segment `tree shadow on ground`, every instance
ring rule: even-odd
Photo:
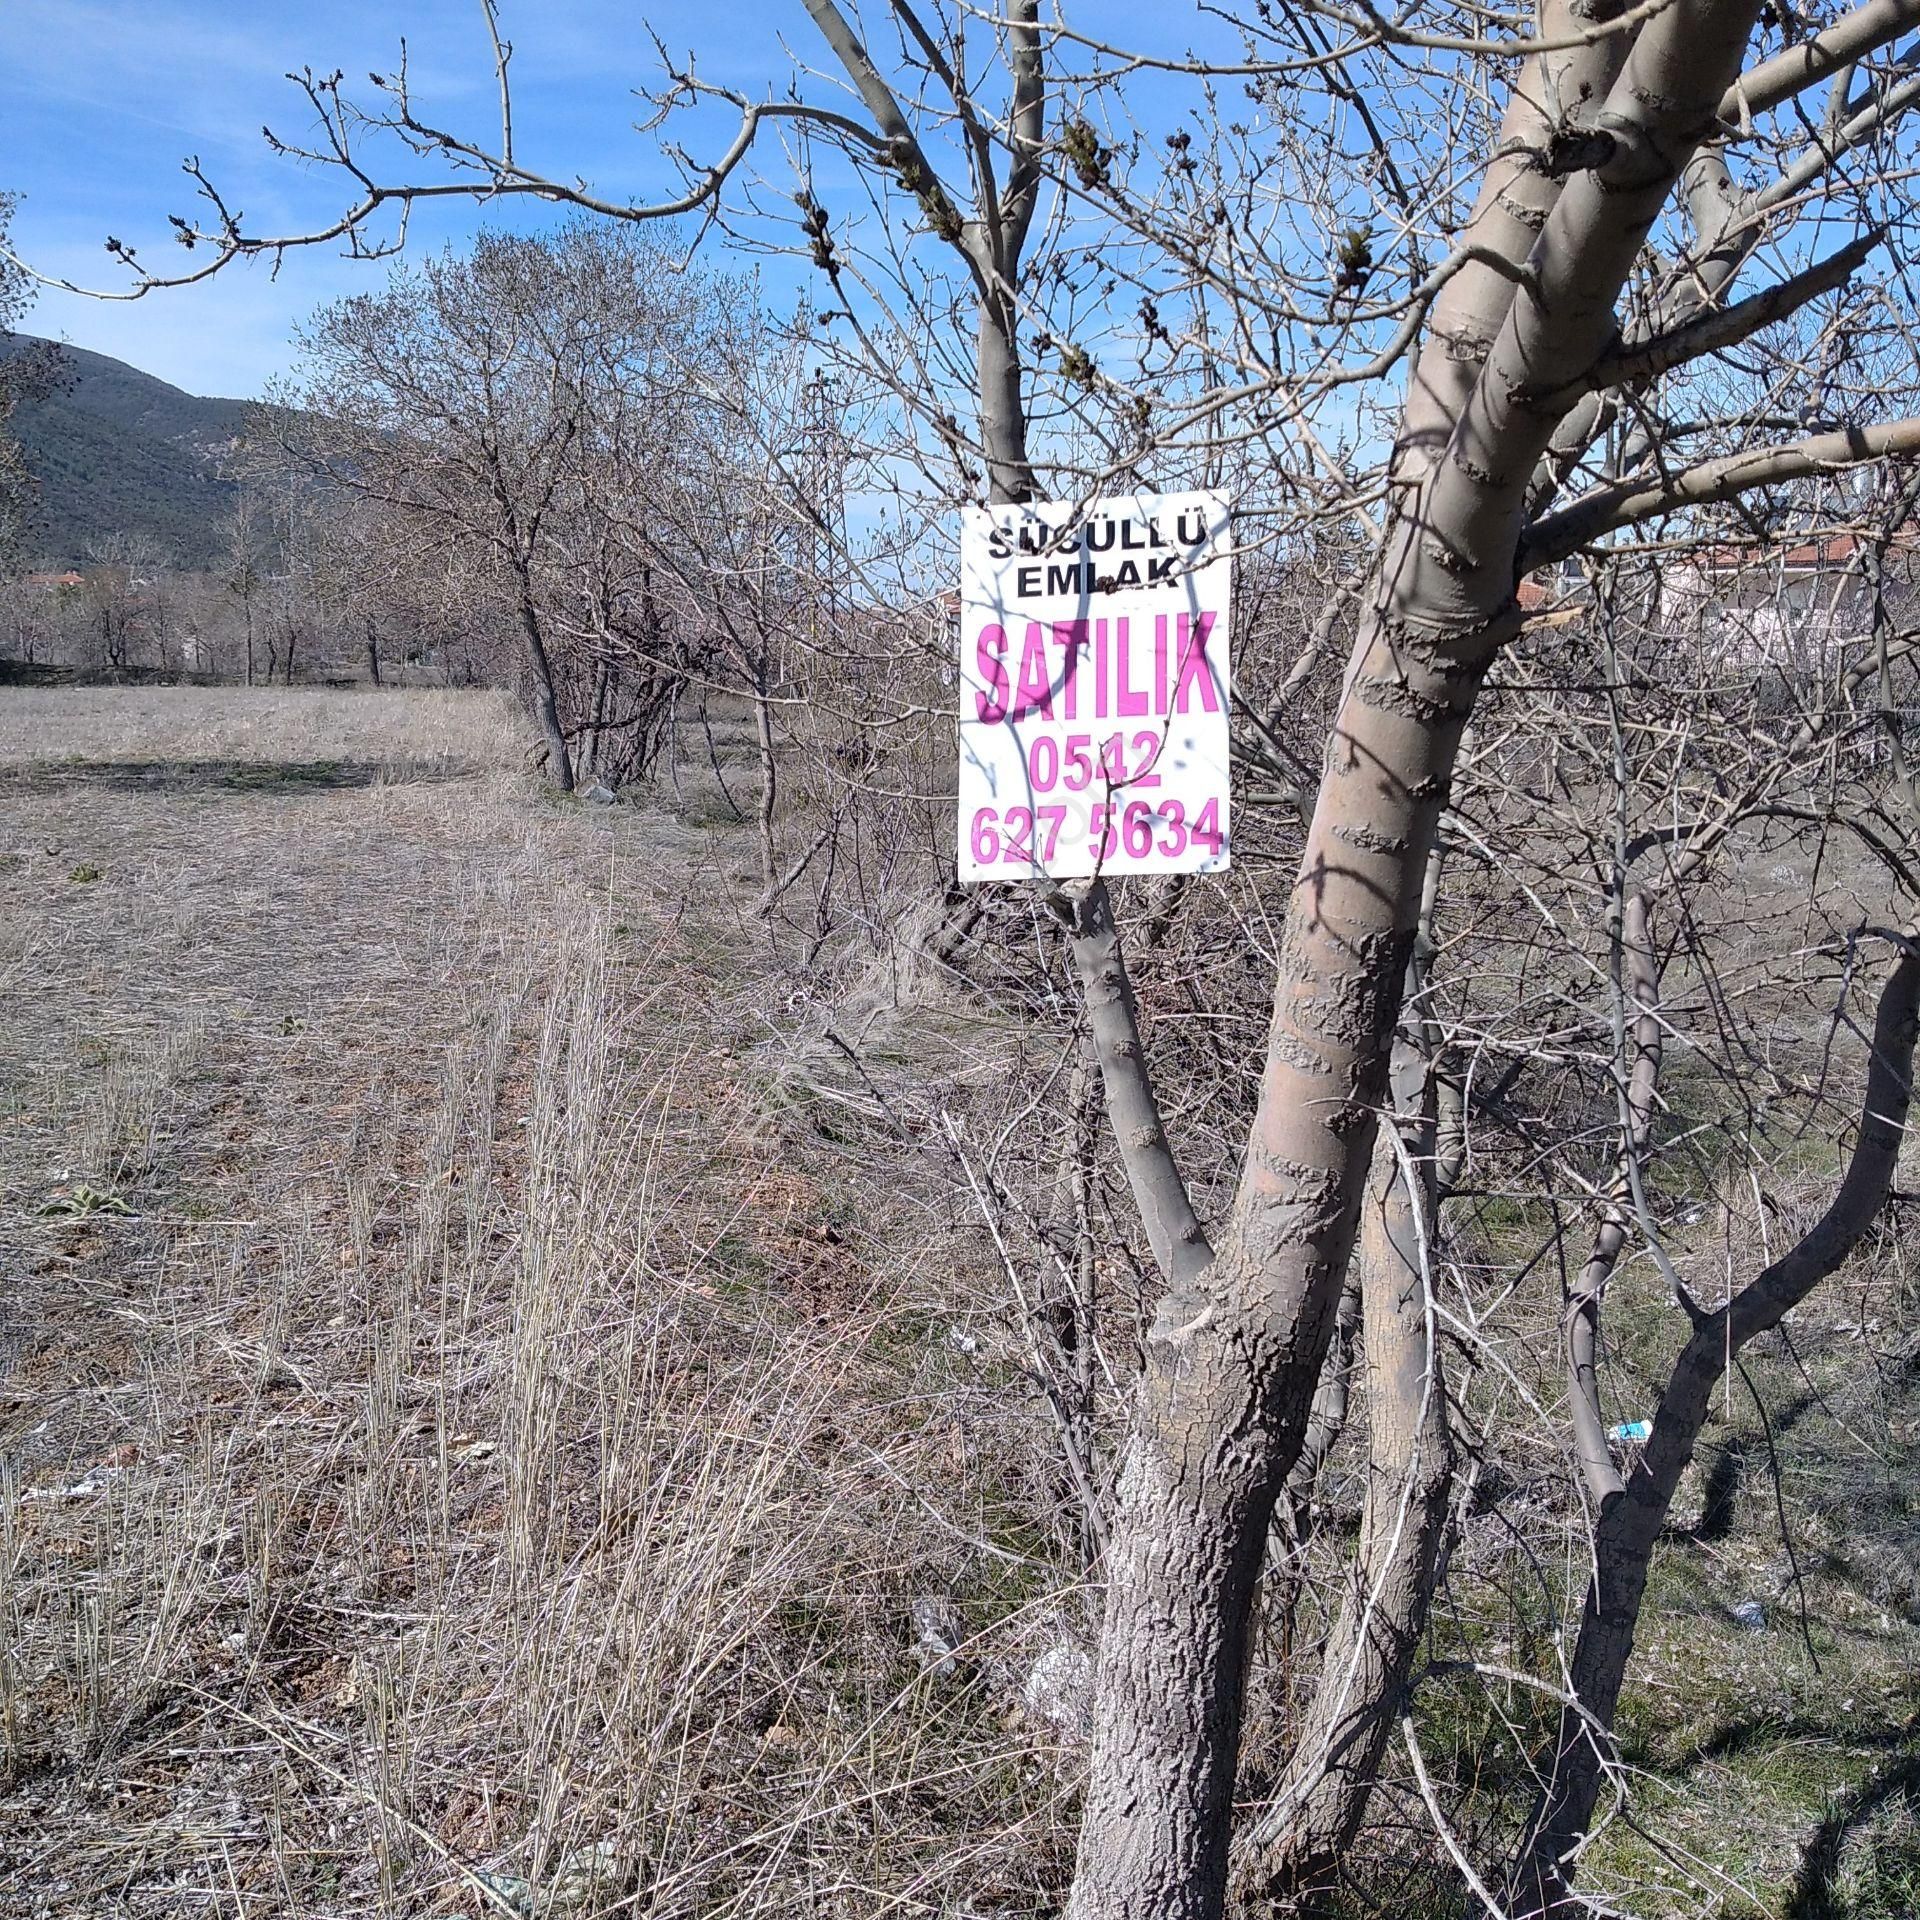
[[[1809,1840],[1782,1914],[1782,1920],[1864,1920],[1913,1911],[1907,1903],[1920,1885],[1920,1849],[1909,1836],[1895,1841],[1890,1851],[1900,1857],[1887,1861],[1899,1888],[1876,1887],[1855,1898],[1841,1892],[1841,1870],[1848,1843],[1885,1811],[1898,1807],[1910,1821],[1920,1812],[1920,1751],[1910,1751],[1877,1770],[1833,1805]],[[1876,1858],[1874,1880],[1881,1881],[1880,1861]]]
[[[1853,1727],[1826,1716],[1764,1714],[1729,1721],[1705,1734],[1674,1772],[1680,1775],[1709,1761],[1725,1759],[1790,1743],[1821,1741],[1860,1753],[1906,1746],[1915,1731],[1908,1726],[1872,1730]]]
[[[1722,1443],[1704,1442],[1698,1451],[1703,1458],[1701,1516],[1695,1525],[1674,1529],[1678,1535],[1704,1544],[1725,1540],[1733,1532],[1740,1493],[1746,1484],[1752,1455],[1759,1452],[1764,1470],[1772,1468],[1764,1435],[1737,1433]],[[1819,1400],[1814,1392],[1802,1392],[1772,1413],[1772,1440],[1775,1449]]]
[[[118,792],[159,793],[268,793],[281,795],[369,787],[383,781],[390,784],[448,781],[468,777],[476,770],[461,762],[402,764],[347,760],[325,760],[306,762],[221,760],[194,761],[76,760],[0,767],[0,792],[33,792],[92,786]]]

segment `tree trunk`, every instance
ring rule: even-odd
[[[1087,1013],[1092,1051],[1099,1066],[1109,1120],[1156,1265],[1164,1277],[1178,1288],[1194,1280],[1214,1262],[1214,1252],[1195,1213],[1169,1143],[1145,1061],[1134,998],[1105,882],[1096,879],[1062,888],[1054,898],[1055,909],[1068,924],[1072,957]]]
[[[527,643],[534,698],[535,713],[547,747],[554,780],[562,792],[571,793],[575,788],[575,771],[559,713],[552,669],[524,568],[521,568],[518,612]]]
[[[1602,1510],[1623,1488],[1607,1437],[1599,1381],[1600,1325],[1607,1287],[1627,1241],[1630,1166],[1650,1143],[1662,1052],[1659,967],[1652,945],[1650,896],[1637,888],[1618,906],[1613,938],[1617,992],[1621,997],[1616,1069],[1624,1091],[1624,1125],[1620,1163],[1605,1215],[1596,1230],[1578,1285],[1568,1292],[1565,1315],[1569,1408],[1575,1454],[1596,1509]],[[1630,993],[1635,1006],[1628,1020],[1624,998]]]
[[[756,664],[753,675],[755,717],[761,776],[758,810],[758,821],[763,881],[770,894],[777,880],[777,854],[774,825],[778,793],[778,771],[765,661]]]
[[[1394,616],[1389,592],[1362,626],[1287,922],[1261,1099],[1231,1230],[1211,1270],[1170,1290],[1151,1333],[1135,1420],[1120,1476],[1087,1803],[1071,1914],[1078,1920],[1210,1920],[1222,1907],[1252,1595],[1278,1488],[1298,1454],[1359,1220],[1425,868],[1462,730],[1485,667],[1517,617],[1509,612],[1444,638]]]
[[[1315,1697],[1272,1809],[1252,1836],[1251,1875],[1280,1897],[1311,1893],[1329,1885],[1340,1858],[1360,1829],[1425,1627],[1452,1484],[1453,1455],[1443,1368],[1428,1300],[1435,1126],[1427,1113],[1407,1129],[1404,1164],[1396,1140],[1381,1136],[1358,1248],[1370,1459],[1360,1540],[1339,1614],[1323,1654]],[[1430,1105],[1426,1054],[1404,1042],[1395,1048],[1395,1098],[1402,1112]]]
[[[596,664],[587,724],[583,738],[579,770],[590,776],[604,778],[602,759],[602,746],[607,718],[610,671],[609,662],[603,656]]]
[[[980,300],[976,362],[981,440],[986,453],[991,500],[1000,503],[1020,503],[1034,498],[1036,487],[1028,451],[1017,336],[1018,312],[1012,292],[996,287]]]
[[[1282,941],[1263,1087],[1230,1231],[1211,1270],[1165,1299],[1152,1333],[1120,1480],[1072,1920],[1215,1920],[1223,1905],[1251,1603],[1276,1493],[1298,1452],[1356,1232],[1426,865],[1465,722],[1488,662],[1519,624],[1514,588],[1528,482],[1574,392],[1615,335],[1614,305],[1648,231],[1735,77],[1757,0],[1681,0],[1641,28],[1605,100],[1606,158],[1560,184],[1522,154],[1501,153],[1469,236],[1521,272],[1456,272],[1436,302],[1430,330],[1447,349],[1423,355],[1402,438],[1400,512],[1389,526],[1345,685]],[[1540,74],[1529,59],[1516,86],[1516,104]],[[1542,28],[1570,20],[1570,8],[1549,6]]]
[[[1357,1266],[1350,1271],[1337,1308],[1334,1333],[1309,1414],[1301,1451],[1285,1487],[1285,1519],[1289,1529],[1290,1549],[1300,1562],[1313,1535],[1313,1514],[1320,1474],[1347,1427],[1351,1403],[1355,1353],[1360,1339],[1362,1314],[1360,1274]],[[1269,1606],[1269,1619],[1278,1612],[1285,1620],[1280,1637],[1283,1648],[1292,1648],[1291,1620],[1298,1596],[1298,1581],[1289,1574],[1285,1601]]]
[[[1655,1544],[1707,1416],[1714,1388],[1747,1342],[1773,1326],[1846,1259],[1880,1212],[1891,1189],[1910,1110],[1915,1037],[1920,1033],[1920,952],[1910,936],[1878,1003],[1861,1118],[1847,1172],[1829,1209],[1801,1241],[1717,1311],[1699,1314],[1662,1394],[1643,1456],[1623,1489],[1608,1502],[1595,1530],[1594,1565],[1569,1674],[1572,1699],[1562,1710],[1552,1769],[1519,1853],[1506,1904],[1513,1920],[1567,1920],[1587,1907],[1568,1891],[1571,1866],[1586,1835],[1611,1759],[1609,1737],[1634,1640]]]
[[[378,629],[374,620],[369,616],[365,622],[365,648],[371,684],[378,689],[383,685]]]

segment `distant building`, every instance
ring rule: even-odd
[[[1871,632],[1875,590],[1866,562],[1869,544],[1850,531],[1782,539],[1773,545],[1728,544],[1704,547],[1674,558],[1662,568],[1662,583],[1671,611],[1714,643],[1729,663],[1763,664],[1814,672],[1833,649],[1860,642]],[[1882,556],[1884,590],[1890,600],[1904,601],[1910,596],[1913,561],[1920,543],[1912,533],[1896,536]]]

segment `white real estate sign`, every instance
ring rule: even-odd
[[[963,881],[1221,870],[1229,864],[1230,510],[1225,494],[1207,491],[966,509],[961,546],[959,789],[959,875]]]

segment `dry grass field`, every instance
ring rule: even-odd
[[[1003,1266],[934,1123],[1038,1083],[1029,1037],[950,998],[901,1016],[881,975],[843,976],[834,1018],[863,1041],[858,1071],[794,1015],[793,988],[754,919],[751,840],[690,786],[681,810],[560,806],[530,783],[518,716],[491,694],[56,690],[8,695],[0,727],[0,1914],[53,1916],[974,1916],[1054,1913],[1068,1871],[1087,1598],[1069,1532],[1050,1525],[1060,1466],[1021,1355]],[[1689,1534],[1663,1551],[1623,1725],[1637,1801],[1597,1850],[1594,1875],[1624,1913],[1893,1920],[1920,1899],[1920,1570],[1910,1467],[1920,1456],[1920,1371],[1908,1260],[1897,1245],[1810,1303],[1789,1350],[1754,1356],[1772,1428],[1733,1395],[1702,1462]],[[1545,1442],[1503,1433],[1483,1516],[1465,1531],[1434,1651],[1510,1664],[1551,1660],[1513,1595],[1511,1515],[1565,1499]],[[1467,1820],[1512,1801],[1539,1702],[1441,1672],[1421,1692],[1422,1739]],[[1418,1815],[1380,1846],[1413,1888],[1359,1910],[1442,1915]],[[1664,1364],[1666,1322],[1622,1287],[1621,1392]],[[1565,1578],[1585,1577],[1569,1508]]]
[[[1060,1827],[1052,1730],[1021,1715],[1003,1677],[1062,1631],[1054,1571],[994,1532],[970,1463],[1008,1450],[948,1377],[966,1356],[928,1315],[933,1285],[880,1239],[903,1225],[884,1205],[850,1209],[783,1113],[729,839],[650,813],[551,806],[520,778],[526,745],[508,704],[490,695],[59,691],[10,697],[0,716],[0,1428],[0,1911],[16,1915],[926,1912],[1029,1902]],[[922,1590],[995,1628],[931,1672],[914,1647]],[[935,1511],[941,1485],[971,1490],[971,1510]]]

